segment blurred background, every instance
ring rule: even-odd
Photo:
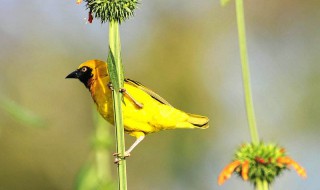
[[[236,26],[234,1],[222,9],[218,0],[185,1],[181,0],[146,0],[141,2],[134,17],[121,25],[122,55],[126,77],[134,79],[156,91],[176,107],[185,111],[210,116],[210,128],[206,130],[184,130],[166,131],[149,135],[135,150],[127,162],[128,184],[130,190],[155,190],[170,189],[179,190],[212,189],[230,190],[237,189],[254,189],[235,175],[222,186],[217,185],[218,174],[232,159],[234,151],[244,142],[250,141],[245,112]],[[0,71],[0,104],[0,190],[65,190],[74,189],[80,171],[93,156],[92,140],[95,134],[95,127],[92,115],[93,103],[89,93],[80,82],[73,80],[65,80],[65,76],[78,67],[80,63],[90,59],[106,59],[108,47],[108,24],[101,25],[96,19],[92,24],[85,24],[88,13],[84,4],[76,5],[75,0],[65,1],[35,1],[1,0],[0,13]],[[320,53],[320,2],[316,0],[303,1],[297,0],[277,0],[261,1],[245,0],[248,47],[252,81],[253,97],[258,128],[261,139],[266,142],[274,142],[286,147],[289,154],[307,170],[308,178],[304,181],[293,171],[286,171],[272,184],[272,189],[308,190],[319,189],[320,153],[319,148],[320,124]],[[110,156],[107,164],[110,180],[116,180],[116,168]],[[114,127],[108,127],[111,136],[110,155],[116,150],[113,139]],[[126,135],[126,145],[130,145],[134,139]],[[11,110],[21,106],[23,110],[20,114]]]

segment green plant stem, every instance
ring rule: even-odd
[[[254,109],[253,105],[251,89],[250,80],[250,74],[248,60],[246,41],[245,22],[244,15],[244,11],[243,0],[236,0],[236,12],[237,18],[238,32],[239,42],[240,54],[242,67],[243,87],[244,85],[245,100],[246,106],[247,118],[249,126],[251,138],[253,143],[258,144],[259,142],[259,137],[256,125]]]
[[[258,190],[268,190],[269,188],[268,182],[266,180],[262,180],[258,179],[256,180],[255,189]]]
[[[111,64],[115,64],[112,67],[108,66],[111,81],[113,85],[115,90],[113,92],[114,122],[116,130],[116,142],[117,140],[116,148],[118,154],[123,156],[125,152],[124,128],[123,124],[122,107],[122,95],[119,91],[119,88],[122,88],[123,82],[123,72],[121,62],[120,51],[121,47],[120,40],[119,27],[119,23],[115,21],[109,21],[109,43],[110,47],[109,56],[113,56],[114,63],[108,63]],[[118,166],[118,190],[127,190],[126,164],[125,159],[120,159]]]

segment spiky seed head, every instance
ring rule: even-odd
[[[138,0],[84,0],[85,3],[86,1],[86,6],[87,8],[94,18],[100,19],[102,24],[103,23],[113,21],[118,21],[116,22],[120,23],[127,19],[134,14],[134,10],[136,9],[138,2]]]

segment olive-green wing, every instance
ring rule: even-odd
[[[125,82],[134,86],[140,89],[148,94],[153,98],[159,102],[163,104],[165,104],[171,106],[171,104],[166,101],[166,100],[159,95],[154,92],[140,83],[131,79],[125,78],[124,80]]]

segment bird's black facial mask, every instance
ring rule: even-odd
[[[92,74],[92,69],[88,67],[84,66],[85,67],[82,67],[78,69],[66,76],[66,78],[76,78],[80,80],[87,88],[89,87],[88,84],[89,79],[91,79],[93,75]]]

